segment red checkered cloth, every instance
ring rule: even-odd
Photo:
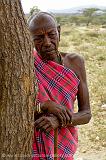
[[[38,92],[37,99],[37,103],[41,103],[49,99],[55,102],[60,105],[65,106],[67,106],[73,113],[74,102],[76,98],[76,95],[78,90],[79,80],[73,71],[66,67],[56,63],[52,61],[43,61],[41,57],[35,52],[34,53],[34,57],[35,59],[34,64],[35,68],[35,72],[37,79],[39,91]],[[61,127],[63,128],[58,128],[58,160],[73,160],[73,156],[76,150],[78,142],[77,128],[75,127]],[[33,160],[53,160],[54,158],[54,130],[51,130],[50,133],[45,133],[40,131],[36,131],[36,128],[34,132],[33,147]]]

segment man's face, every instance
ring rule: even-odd
[[[45,16],[40,16],[36,21],[36,27],[34,24],[34,30],[30,33],[32,33],[32,35],[34,42],[35,47],[37,51],[41,56],[43,59],[48,60],[52,60],[56,59],[57,55],[58,46],[59,42],[59,35],[56,24],[55,23],[55,22],[52,17],[51,17],[47,15],[43,15]]]

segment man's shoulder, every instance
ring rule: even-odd
[[[84,59],[83,56],[80,55],[76,53],[63,53],[62,55],[64,59],[64,61],[67,61],[69,63],[78,63],[79,64],[84,63]]]
[[[78,77],[81,77],[84,71],[83,71],[85,67],[84,60],[84,58],[80,55],[76,53],[67,53],[66,55],[66,52],[63,58],[63,62],[66,67],[69,68],[75,72]]]

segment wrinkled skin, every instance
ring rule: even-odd
[[[32,39],[33,37],[35,47],[37,51],[41,56],[43,59],[48,60],[52,60],[56,61],[57,59],[59,40],[59,34],[57,28],[57,27],[54,20],[50,16],[46,15],[41,15],[43,16],[38,16],[38,18],[36,18],[36,26],[34,23],[33,26],[34,24],[33,28],[31,24],[30,28],[32,35]]]
[[[63,126],[72,126],[84,124],[88,123],[91,117],[91,114],[89,102],[89,95],[87,86],[86,75],[85,67],[83,58],[77,54],[69,54],[65,53],[63,57],[63,62],[66,67],[69,68],[75,72],[77,76],[80,80],[77,97],[78,103],[78,112],[76,113],[71,113],[67,107],[68,106],[60,106],[54,102],[50,100],[45,102],[41,104],[41,107],[42,111],[46,111],[47,113],[54,114],[50,117],[46,116],[41,117],[37,120],[35,122],[35,127],[43,131],[49,131],[62,125]],[[47,60],[51,60],[60,63],[58,56],[59,34],[60,32],[59,27],[58,29],[54,20],[50,15],[44,14],[39,14],[30,24],[29,26],[33,40],[34,40],[34,45],[38,53],[41,57],[42,59]]]
[[[42,111],[48,110],[46,111],[56,116],[56,118],[57,116],[60,121],[62,125],[63,124],[65,127],[71,120],[71,118],[72,114],[70,110],[66,107],[64,106],[60,106],[54,102],[50,100],[47,101],[43,103],[42,103],[41,107]]]
[[[42,117],[36,120],[35,123],[36,129],[42,131],[46,132],[50,132],[50,130],[55,129],[59,126],[59,122],[57,118],[54,116],[42,116]]]

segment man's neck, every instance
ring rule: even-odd
[[[62,65],[63,63],[63,59],[60,53],[56,56],[53,58],[49,58],[51,57],[47,58],[47,57],[43,58],[39,52],[38,54],[42,59],[43,60],[49,61],[49,60],[57,63]]]

